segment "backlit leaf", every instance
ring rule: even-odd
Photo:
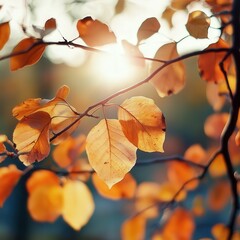
[[[199,163],[202,164],[206,163],[207,157],[206,151],[204,150],[200,144],[194,144],[192,145],[186,150],[184,154],[184,158],[191,161],[195,163]]]
[[[172,94],[175,94],[182,90],[185,84],[185,69],[183,64],[182,61],[178,61],[174,63],[169,65],[158,72],[150,81],[153,85],[157,91],[160,97],[163,97],[168,96]],[[165,61],[169,61],[171,60],[179,57],[176,46],[176,43],[168,43],[159,48],[157,52],[154,57],[154,58]],[[155,62],[153,62],[151,68],[151,72],[153,72],[163,65],[163,63]]]
[[[26,187],[29,194],[33,192],[36,188],[46,185],[59,185],[60,182],[58,176],[54,173],[48,170],[39,170],[35,172],[28,178],[28,179],[26,183]]]
[[[68,180],[64,183],[63,190],[64,198],[64,202],[62,214],[64,221],[68,223],[72,228],[76,230],[80,230],[89,220],[93,213],[94,209],[95,208],[93,199],[91,193],[85,184],[79,181],[76,181]]]
[[[78,21],[77,24],[77,29],[79,33],[79,35],[87,45],[92,47],[97,46],[103,45],[116,42],[116,37],[114,33],[110,31],[109,27],[105,24],[97,20],[94,20],[90,17],[85,17],[85,18]]]
[[[216,224],[212,227],[211,232],[214,238],[214,239],[219,240],[227,240],[228,238],[229,232],[229,228],[223,224],[221,223],[217,223],[219,224]]]
[[[4,203],[11,193],[12,193],[13,189],[19,180],[22,175],[22,171],[18,170],[15,165],[12,164],[7,167],[1,167],[0,170],[0,207],[2,207]]]
[[[141,25],[138,30],[137,34],[138,42],[139,42],[150,37],[160,29],[160,24],[158,20],[154,17],[150,17],[152,18],[147,18]]]
[[[189,14],[188,20],[186,26],[187,29],[190,35],[196,38],[207,38],[208,36],[208,31],[210,24],[210,19],[204,12],[200,11],[194,11]]]
[[[221,61],[222,61],[226,54],[226,52],[213,52],[209,53],[199,55],[198,64],[199,68],[202,79],[206,81],[212,81],[217,83],[225,80],[224,76],[219,65]],[[230,48],[229,47],[229,46],[224,40],[220,38],[218,42],[209,45],[207,49]],[[224,62],[223,66],[226,72],[228,72],[231,63],[231,59],[229,56]]]
[[[94,128],[92,128],[87,137],[86,144],[86,150],[90,164],[97,173],[98,175],[108,186],[110,188],[116,183],[123,179],[126,173],[130,171],[135,164],[136,160],[136,152],[137,148],[129,142],[122,131],[121,125],[118,120],[110,119],[104,119],[99,122]]]
[[[68,166],[72,165],[77,158],[85,149],[85,144],[86,138],[84,135],[80,135],[76,138],[71,137],[73,136],[69,136],[66,140],[61,143],[54,149],[53,154],[53,158],[58,165],[63,168],[70,167]]]
[[[209,172],[212,177],[219,177],[225,175],[227,171],[223,155],[221,154],[219,154],[215,159],[212,164],[211,164],[209,168]]]
[[[135,217],[125,220],[125,221],[122,226],[121,230],[121,234],[122,240],[143,240],[145,239],[145,235],[146,221],[144,217],[140,214]]]
[[[28,198],[27,205],[28,210],[32,218],[37,221],[43,222],[47,221],[48,222],[54,222],[61,214],[63,206],[63,191],[60,185],[56,184],[47,184],[49,185],[44,184],[33,189],[30,194]]]
[[[13,135],[13,140],[16,145],[17,150],[22,153],[19,158],[26,166],[31,164],[36,161],[40,161],[47,157],[50,151],[49,134],[49,128],[51,120],[49,114],[45,112],[39,111],[25,117],[20,120],[15,129]]]
[[[35,64],[41,57],[44,51],[46,46],[45,45],[41,40],[33,38],[26,38],[21,41],[15,47],[12,52],[13,55],[16,55],[10,58],[10,69],[13,71],[17,70],[26,66],[29,65]]]
[[[192,240],[193,234],[195,227],[194,219],[193,218],[191,214],[187,210],[180,208],[176,208],[164,226],[162,232],[162,237],[164,240],[167,239]]]
[[[208,193],[208,205],[211,210],[216,211],[222,210],[226,205],[230,199],[231,193],[229,182],[225,181],[219,181],[221,182],[217,182],[212,188],[211,187]]]
[[[204,131],[207,136],[215,139],[219,139],[222,133],[223,129],[226,124],[227,121],[229,117],[229,114],[227,113],[216,113],[211,115],[210,115],[206,120],[204,124]]]
[[[115,200],[127,198],[128,199],[132,198],[134,196],[136,189],[136,182],[134,178],[132,177],[130,173],[126,174],[124,178],[119,182],[117,183],[110,189],[108,187],[98,176],[95,172],[92,176],[93,183],[95,187],[99,194],[106,198],[112,199]]]
[[[163,153],[163,145],[165,138],[166,125],[165,124],[165,119],[161,111],[155,104],[153,100],[145,97],[137,96],[139,97],[133,97],[124,101],[119,108],[118,115],[119,120],[121,124],[123,131],[128,140],[142,151],[151,152],[158,151]]]
[[[9,22],[3,22],[5,23],[1,23],[0,26],[0,50],[2,49],[7,42],[9,38],[10,34],[10,27]]]

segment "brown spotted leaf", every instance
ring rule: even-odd
[[[139,97],[133,97],[124,101],[119,108],[118,114],[118,118],[121,124],[124,133],[128,140],[138,148],[143,151],[150,152],[158,151],[163,153],[163,145],[165,138],[165,132],[166,128],[165,121],[164,117],[161,111],[155,104],[153,100],[145,97],[137,96]]]
[[[135,164],[136,160],[136,152],[137,148],[129,142],[122,131],[122,128],[118,120],[112,119],[104,119],[99,122],[94,128],[92,128],[87,137],[86,144],[86,150],[90,164],[95,171],[96,171],[98,175],[108,186],[110,188],[116,183],[122,180],[127,172],[129,172]]]

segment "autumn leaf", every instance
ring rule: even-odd
[[[116,42],[116,37],[114,33],[110,31],[108,26],[105,24],[97,20],[93,20],[92,18],[88,16],[83,19],[77,21],[77,29],[79,33],[79,35],[87,45],[91,47],[103,45]]]
[[[194,0],[171,0],[171,7],[176,10],[185,10],[188,4],[191,4],[189,3],[196,1]]]
[[[32,218],[37,221],[43,222],[47,221],[48,222],[54,222],[61,214],[63,206],[63,191],[60,185],[58,184],[53,184],[49,183],[51,184],[44,184],[33,189],[30,194],[28,198],[27,205],[28,210]]]
[[[17,106],[13,108],[12,112],[13,116],[20,120],[24,117],[29,115],[40,111],[48,113],[50,115],[51,119],[50,127],[49,128],[50,134],[49,138],[53,137],[59,132],[60,132],[74,122],[76,119],[77,114],[75,108],[68,104],[66,100],[69,92],[69,88],[64,85],[60,88],[59,88],[56,94],[56,97],[50,100],[48,99],[43,99],[39,98],[35,99],[29,99],[25,101]],[[51,142],[54,144],[58,144],[65,139],[76,129],[79,124],[79,120],[78,122],[58,136]]]
[[[1,23],[0,26],[0,50],[2,49],[7,42],[9,38],[10,34],[10,27],[9,22],[3,22],[5,23]]]
[[[98,176],[95,172],[92,176],[93,183],[95,187],[99,194],[106,198],[113,199],[113,200],[124,199],[129,199],[133,198],[134,195],[136,190],[136,185],[137,185],[135,180],[130,173],[127,173],[121,181],[117,183],[110,189],[108,187]]]
[[[0,170],[0,206],[1,208],[8,197],[9,197],[13,190],[15,186],[19,180],[22,175],[22,171],[21,171],[14,165],[12,164],[6,167],[1,167]]]
[[[6,135],[0,134],[0,163],[4,161],[7,157],[7,153],[6,155],[7,150],[4,144],[7,140],[8,142],[8,139]]]
[[[137,33],[138,43],[141,41],[150,37],[154,34],[157,33],[160,28],[160,24],[158,20],[154,17],[150,17],[152,18],[147,18],[141,25],[139,28]]]
[[[13,140],[19,153],[21,153],[18,158],[27,166],[35,162],[36,161],[40,161],[47,157],[50,151],[49,134],[49,128],[51,120],[49,114],[45,112],[39,111],[27,116],[20,120],[15,129],[13,133]]]
[[[150,81],[153,85],[157,91],[160,97],[163,97],[168,96],[172,94],[176,94],[183,89],[183,88],[185,84],[185,69],[183,64],[182,61],[177,61],[160,70]],[[179,57],[176,46],[176,43],[168,43],[159,48],[157,52],[154,57],[154,58],[165,61],[169,61],[171,60]],[[163,63],[155,62],[153,62],[151,66],[151,72],[153,72],[163,65]]]
[[[39,170],[35,172],[28,178],[28,179],[26,183],[26,188],[29,194],[33,192],[35,189],[44,185],[59,185],[60,181],[59,182],[59,177],[54,173],[48,170]]]
[[[130,171],[135,164],[136,160],[136,152],[137,148],[129,142],[122,131],[121,125],[118,120],[112,119],[103,119],[93,128],[92,128],[87,137],[86,144],[86,150],[90,164],[97,173],[98,175],[108,186],[110,188],[116,183],[123,179],[126,173]]]
[[[189,34],[195,38],[207,38],[208,36],[208,30],[210,26],[210,19],[204,12],[200,11],[194,11],[189,14],[188,20],[186,25],[187,31],[188,29]]]
[[[191,214],[186,210],[182,208],[176,208],[173,212],[170,217],[167,221],[163,228],[161,235],[163,239],[175,239],[190,240],[192,239],[195,226],[194,220]]]
[[[34,31],[39,34],[40,37],[42,38],[49,34],[55,30],[57,26],[56,21],[54,18],[52,18],[48,19],[45,23],[44,28],[38,27],[34,25],[33,26]]]
[[[124,135],[126,136],[128,140],[138,148],[143,151],[150,152],[158,151],[163,153],[163,145],[165,138],[166,125],[165,124],[165,119],[161,111],[155,104],[153,100],[148,98],[139,96],[140,97],[133,97],[124,101],[119,108],[118,114],[118,118],[122,127]]]
[[[54,149],[53,154],[53,158],[58,165],[63,168],[66,168],[72,165],[79,155],[85,150],[85,146],[86,138],[84,135],[80,135],[76,138],[71,137],[73,136],[69,136],[66,140],[62,142]]]
[[[223,130],[226,124],[229,117],[229,114],[227,113],[216,113],[211,115],[209,115],[204,124],[204,131],[207,136],[215,139],[219,139],[221,136]]]
[[[167,7],[162,14],[162,18],[167,21],[168,24],[171,29],[173,26],[172,20],[174,13],[175,15],[176,10],[175,10],[171,7]]]
[[[206,81],[212,81],[217,83],[222,81],[226,81],[223,73],[219,65],[222,61],[226,54],[226,52],[209,52],[211,53],[202,54],[199,56],[198,63],[199,68],[202,79]],[[217,42],[210,45],[205,49],[207,50],[212,49],[225,48],[229,48],[229,46],[224,40],[220,38]],[[229,68],[231,64],[231,57],[229,57],[224,61],[223,66],[225,71],[228,72]]]
[[[89,220],[93,213],[95,207],[93,199],[91,193],[85,184],[79,181],[76,181],[68,180],[64,183],[63,187],[64,203],[63,207],[62,214],[64,221],[68,223],[72,228],[76,230],[80,230]]]
[[[125,40],[122,40],[122,45],[125,51],[125,54],[131,58],[129,59],[131,63],[138,66],[143,67],[145,66],[145,62],[144,57],[140,50],[139,50],[138,46],[136,46],[132,44]]]
[[[141,214],[126,220],[125,221],[122,226],[121,230],[121,234],[122,240],[143,240],[145,239],[145,235],[146,229],[145,231],[146,225],[146,221],[144,217]]]
[[[214,160],[212,163],[209,167],[209,172],[212,177],[220,177],[226,174],[227,171],[224,158],[222,154],[219,154]]]
[[[14,48],[12,52],[12,56],[13,55],[10,59],[10,69],[13,71],[17,70],[26,66],[29,65],[35,64],[41,57],[44,51],[46,46],[45,45],[41,40],[35,38],[29,37],[31,38],[26,38],[19,42]]]
[[[192,212],[194,215],[200,217],[204,215],[205,213],[204,200],[202,196],[200,195],[199,195],[195,197],[193,201]]]

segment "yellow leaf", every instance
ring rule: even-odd
[[[114,33],[110,31],[107,25],[97,20],[94,20],[89,16],[82,19],[77,22],[77,29],[79,33],[79,35],[87,45],[92,47],[116,42],[116,37]]]
[[[92,128],[87,137],[86,144],[86,150],[89,160],[90,164],[97,173],[98,175],[108,186],[110,188],[116,183],[123,179],[126,173],[130,171],[135,164],[136,160],[136,152],[137,148],[129,142],[122,131],[121,125],[118,120],[112,119],[103,119],[93,128]]]
[[[214,239],[219,240],[227,240],[228,238],[229,232],[229,228],[224,225],[225,224],[219,223],[217,224],[216,224],[212,227],[211,231],[213,236],[214,236]]]
[[[138,30],[137,34],[138,42],[139,42],[150,37],[160,29],[160,24],[158,20],[154,17],[150,17],[152,18],[147,18],[141,25]]]
[[[204,12],[200,11],[194,11],[189,14],[188,20],[186,26],[187,29],[190,35],[196,38],[207,38],[208,36],[208,31],[210,24],[210,19]]]
[[[23,172],[18,169],[17,169],[15,165],[12,164],[7,167],[1,167],[0,170],[0,207],[2,207],[5,201],[9,196],[13,190],[13,189],[19,180]]]
[[[85,184],[79,181],[75,181],[67,180],[64,185],[63,188],[64,200],[64,204],[62,214],[63,218],[70,226],[76,230],[80,230],[89,220],[93,213],[95,208],[93,200],[91,193]]]
[[[47,185],[43,184],[45,185],[36,186],[31,192],[28,198],[27,205],[28,210],[32,218],[37,221],[43,222],[47,221],[48,222],[54,222],[61,214],[63,206],[63,192],[61,186],[56,184],[49,184]]]
[[[2,49],[7,42],[9,38],[10,34],[10,27],[9,22],[3,22],[5,23],[1,23],[0,26],[0,50]]]
[[[121,230],[121,232],[122,240],[143,240],[145,239],[145,235],[146,221],[144,217],[141,214],[137,216],[126,220],[123,224]]]
[[[160,97],[163,97],[168,96],[172,94],[175,94],[182,90],[185,84],[185,69],[183,64],[182,61],[179,61],[169,65],[158,72],[150,81],[153,85],[157,91]],[[176,43],[168,43],[159,48],[154,58],[166,61],[168,61],[179,57],[178,53],[177,52]],[[151,68],[151,72],[153,72],[163,65],[163,63],[155,62],[153,62]]]
[[[152,152],[156,151],[163,152],[163,145],[165,138],[165,131],[166,129],[164,116],[163,115],[159,108],[155,105],[153,100],[145,97],[133,97],[124,101],[119,108],[118,115],[119,120],[122,126],[123,132],[129,141],[141,150],[148,152]]]
[[[128,198],[127,199],[133,198],[134,195],[136,190],[136,185],[137,185],[135,180],[131,175],[130,173],[126,174],[124,178],[120,181],[121,182],[116,183],[110,190],[107,186],[98,176],[95,172],[92,176],[93,183],[95,187],[99,194],[106,198],[112,199],[115,200]]]
[[[214,161],[214,163],[213,161],[209,168],[209,172],[212,177],[219,177],[225,175],[227,171],[223,155],[222,154],[218,155]]]
[[[26,38],[19,42],[15,47],[12,52],[13,55],[22,52],[22,53],[11,57],[10,60],[10,69],[13,71],[17,70],[24,67],[25,66],[35,64],[41,57],[44,51],[46,46],[45,45],[42,41],[34,38]]]
[[[31,164],[36,161],[40,161],[47,157],[50,151],[49,134],[49,127],[51,119],[48,113],[39,111],[32,114],[23,118],[17,125],[13,133],[13,140],[19,153],[23,153],[18,157],[26,166]]]

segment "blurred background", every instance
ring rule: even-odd
[[[89,106],[107,97],[117,91],[143,80],[149,73],[149,61],[145,68],[132,64],[118,55],[122,50],[117,46],[104,46],[102,50],[111,51],[112,55],[87,52],[83,50],[65,46],[49,46],[40,61],[35,65],[13,72],[9,71],[9,60],[0,61],[0,133],[5,134],[12,140],[12,134],[17,122],[12,116],[11,112],[14,106],[29,98],[45,98],[50,99],[54,97],[57,89],[64,84],[69,86],[71,91],[67,101],[80,112],[85,110]],[[159,47],[172,39],[177,41],[188,35],[185,26],[187,19],[187,12],[179,10],[173,18],[173,28],[171,29],[165,19],[161,18],[162,14],[169,2],[168,0],[126,0],[60,0],[0,0],[0,22],[11,20],[11,34],[9,42],[1,52],[1,56],[7,54],[25,36],[22,30],[22,26],[27,26],[30,32],[32,25],[43,27],[46,20],[53,17],[57,22],[57,30],[45,37],[44,41],[60,41],[64,39],[71,40],[78,36],[76,28],[77,20],[89,16],[108,24],[117,36],[119,42],[123,39],[127,40],[133,44],[137,42],[136,32],[142,21],[149,17],[157,17],[161,24],[160,31],[142,44],[141,49],[145,57],[153,57]],[[112,201],[105,199],[98,195],[89,180],[89,186],[93,192],[96,209],[89,223],[79,232],[74,231],[60,218],[53,224],[37,223],[31,220],[26,208],[27,195],[24,183],[27,180],[23,177],[11,195],[0,210],[0,239],[7,240],[19,239],[26,240],[96,239],[113,240],[120,239],[120,227],[122,223],[132,212],[132,201]],[[204,134],[203,127],[206,117],[213,112],[206,99],[206,83],[199,78],[196,58],[192,58],[184,62],[186,69],[186,86],[179,94],[164,98],[159,97],[152,85],[148,84],[143,85],[113,100],[115,104],[120,103],[129,97],[140,95],[152,98],[165,115],[167,126],[166,141],[164,147],[166,155],[181,154],[192,144],[199,143],[204,147],[208,145],[209,141]],[[145,181],[161,181],[164,177],[164,165],[135,167],[132,172],[138,183]],[[216,41],[219,35],[219,31],[213,28],[209,33],[209,39],[198,40],[188,37],[177,46],[180,54],[204,48],[212,42]],[[226,221],[226,211],[220,214],[211,213],[203,220],[197,219],[198,230],[195,234],[195,239],[202,237],[209,237],[210,229],[208,225],[212,220],[217,218],[221,221]],[[86,119],[81,122],[78,131],[87,134],[97,121]],[[164,154],[149,154],[138,152],[138,161],[145,159],[164,156]],[[207,182],[203,181],[202,185],[194,191],[198,193],[206,193]],[[9,159],[3,164],[16,163],[20,169],[24,166],[16,159]],[[194,193],[190,193],[184,206],[191,206]],[[193,3],[188,11],[201,8],[198,3]],[[109,111],[108,117],[115,117],[117,112]],[[211,24],[218,27],[218,21],[214,18]],[[81,39],[77,39],[76,42],[85,45]],[[210,14],[209,10],[204,8],[205,13]],[[53,161],[49,156],[48,162]]]

